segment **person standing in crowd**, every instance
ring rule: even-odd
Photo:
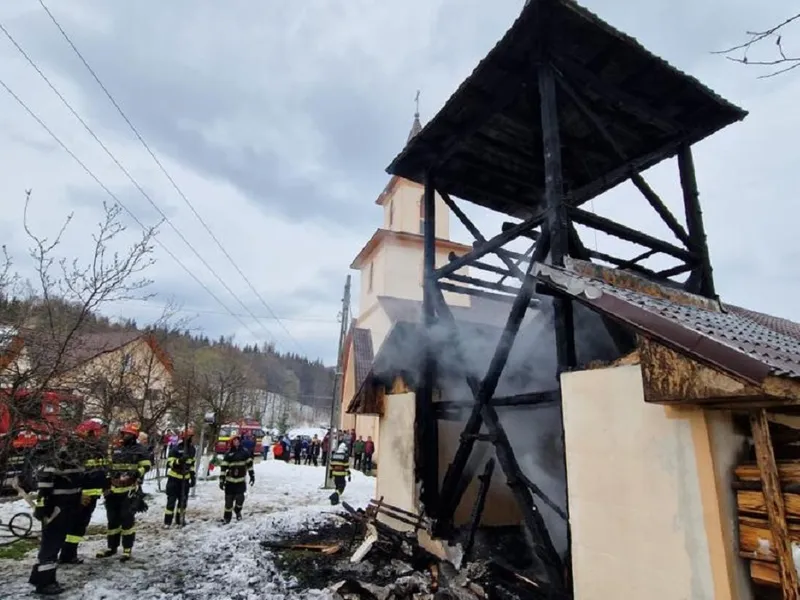
[[[318,462],[320,451],[320,441],[317,434],[314,434],[310,444],[310,452],[311,462],[314,466],[318,466]]]
[[[98,502],[108,488],[107,474],[109,461],[108,456],[108,450],[104,442],[105,434],[104,426],[100,422],[93,420],[89,420],[80,424],[75,430],[78,438],[75,460],[82,463],[84,470],[81,497],[81,506],[77,514],[70,524],[68,533],[60,552],[59,562],[63,564],[80,564],[84,561],[78,557],[78,545],[82,542]]]
[[[229,524],[234,512],[238,521],[242,520],[242,509],[247,489],[245,474],[249,475],[249,483],[251,487],[255,484],[255,476],[252,455],[242,447],[240,438],[236,435],[231,438],[229,450],[225,455],[221,464],[221,473],[219,486],[225,493],[225,500],[223,522]]]
[[[373,466],[373,457],[375,450],[375,445],[373,440],[371,436],[368,436],[367,440],[364,444],[363,472],[368,475],[371,473]]]
[[[167,501],[164,516],[164,525],[169,528],[174,521],[176,525],[185,525],[185,514],[188,502],[189,490],[196,485],[196,448],[193,444],[193,437],[194,433],[192,429],[188,429],[181,434],[182,442],[172,449],[167,460],[167,482],[166,487]]]
[[[282,458],[286,463],[290,462],[290,454],[291,445],[289,440],[288,435],[284,435],[281,439],[280,442],[283,448]]]
[[[33,567],[28,582],[34,586],[37,594],[46,595],[57,595],[63,592],[63,588],[56,578],[58,556],[72,523],[80,513],[83,468],[72,454],[64,438],[52,451],[52,455],[47,458],[38,475],[38,496],[33,517],[42,522],[41,540],[36,562]]]
[[[352,455],[353,453],[353,468],[356,470],[362,470],[362,462],[364,451],[365,443],[362,436],[359,436],[357,440],[353,444]]]
[[[120,560],[127,563],[132,557],[132,550],[135,540],[135,517],[139,500],[138,493],[145,475],[152,466],[147,449],[138,444],[139,426],[133,422],[120,428],[122,443],[112,452],[109,470],[110,488],[105,495],[105,503],[108,521],[107,550],[98,553],[96,558],[108,558],[116,554],[121,542],[123,552]]]
[[[301,465],[301,459],[303,444],[302,438],[298,435],[293,439],[292,449],[294,457],[294,461],[295,465]]]
[[[334,481],[335,490],[329,497],[331,504],[335,505],[339,504],[340,499],[346,488],[346,480],[351,481],[351,475],[346,442],[341,442],[330,458],[330,474]]]
[[[327,465],[331,440],[330,430],[328,430],[322,440],[321,445],[321,455],[322,465],[325,466]]]
[[[242,441],[242,447],[250,453],[254,457],[255,442],[254,438],[250,432],[246,432],[243,436]]]
[[[170,431],[168,430],[162,435],[161,442],[160,457],[162,460],[167,458],[169,454],[170,448]]]

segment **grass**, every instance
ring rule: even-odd
[[[36,538],[22,538],[11,544],[4,546],[0,546],[0,559],[13,560],[21,560],[30,552],[38,547],[40,541]]]

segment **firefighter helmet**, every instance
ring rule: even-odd
[[[99,436],[103,433],[104,427],[102,423],[98,420],[90,419],[79,424],[76,428],[76,433],[82,437],[87,437],[90,435]]]
[[[119,430],[120,434],[129,434],[138,437],[140,430],[140,426],[136,423],[127,423]]]
[[[180,433],[180,439],[186,439],[191,438],[194,436],[194,432],[193,428],[189,427],[191,428],[186,429]]]

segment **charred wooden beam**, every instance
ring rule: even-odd
[[[631,260],[622,259],[614,256],[594,250],[587,250],[588,254],[590,258],[607,262],[621,269],[627,269],[631,271],[637,272],[647,277],[658,279],[657,273],[643,266],[635,264],[630,264]]]
[[[520,288],[485,280],[463,275],[455,274],[447,275],[447,279],[460,283],[502,292],[516,296],[519,292]]]
[[[416,464],[418,479],[422,480],[421,501],[434,517],[435,509],[438,505],[438,463],[427,459],[431,454],[438,455],[438,427],[433,411],[434,389],[436,378],[436,370],[435,357],[429,344],[426,344],[423,354],[423,362],[421,370],[420,384],[415,395],[416,401],[416,433],[419,447]],[[437,295],[435,275],[436,246],[435,223],[435,183],[431,172],[426,175],[423,199],[423,238],[423,317],[426,328],[430,328],[435,324]]]
[[[657,275],[662,278],[667,278],[687,272],[691,271],[694,267],[694,265],[690,263],[686,264],[677,265],[668,269],[662,270],[657,272]]]
[[[674,257],[685,262],[692,262],[695,258],[695,254],[654,237],[618,223],[609,219],[575,207],[570,207],[568,211],[570,216],[575,222],[598,230],[613,236],[657,251]]]
[[[489,253],[493,253],[507,243],[518,237],[524,232],[533,228],[541,224],[545,218],[545,213],[538,213],[520,223],[513,228],[498,235],[475,247],[474,250],[462,256],[458,259],[442,267],[435,271],[435,277],[441,278],[462,268],[470,265],[472,261],[476,260]]]
[[[561,156],[561,148],[554,69],[550,63],[542,63],[538,70],[538,80],[545,173],[545,201],[547,213],[546,223],[549,230],[550,242],[550,256],[553,264],[563,267],[565,258],[568,254],[568,216],[564,202],[563,191],[563,178]]]
[[[698,292],[707,297],[712,298],[716,295],[706,235],[700,203],[691,148],[689,145],[683,145],[678,154],[678,162],[683,193],[688,227],[691,240],[691,246],[698,256],[700,265],[697,270],[700,276]]]
[[[649,258],[658,253],[656,250],[650,249],[626,261],[619,265],[619,269],[625,269],[627,268],[641,266],[637,264],[645,259]]]
[[[526,237],[534,241],[536,241],[541,235],[539,231],[533,230],[528,230],[530,231],[523,232],[520,237]],[[504,232],[515,227],[515,224],[511,222],[503,222],[501,227]]]
[[[478,242],[485,244],[487,240],[480,231],[456,204],[446,192],[439,191],[439,192],[446,204]],[[498,253],[495,254],[504,262],[511,273],[521,281],[524,276],[523,271],[519,269],[517,265],[512,260],[505,257]]]
[[[513,296],[489,292],[481,289],[461,286],[444,282],[439,282],[438,286],[441,290],[469,296],[485,298],[494,301],[512,304],[514,300]],[[535,309],[539,304],[538,300],[533,299],[529,306]]]
[[[511,275],[508,269],[480,261],[476,261],[470,264],[471,268],[498,274],[506,277]],[[447,259],[450,261],[456,260],[459,256],[454,252],[450,252]]]
[[[780,480],[771,440],[767,413],[764,409],[751,413],[750,419],[757,460],[761,477],[769,524],[777,559],[782,591],[784,600],[800,600],[800,589],[798,574],[793,561],[792,546],[786,519],[784,500],[780,485]]]
[[[518,268],[523,262],[527,261],[534,250],[536,245],[535,241],[522,255],[513,259]],[[501,285],[509,275],[503,275],[498,281]]]
[[[549,237],[546,232],[539,241],[527,269],[526,277],[519,295],[515,299],[502,336],[483,381],[479,381],[469,374],[466,378],[476,400],[463,430],[466,435],[479,433],[482,424],[481,405],[489,400],[497,385],[501,373],[510,352],[510,345],[515,336],[528,305],[533,291],[534,278],[530,274],[534,263],[543,259],[549,249]],[[459,446],[446,472],[440,496],[441,500],[437,528],[440,533],[449,527],[460,498],[456,493],[471,452],[473,444],[465,440]],[[455,327],[451,314],[445,318]]]
[[[592,124],[614,153],[622,160],[628,162],[629,158],[623,148],[617,142],[607,126],[599,116],[591,110],[581,96],[570,84],[561,73],[558,78],[559,86],[571,99],[583,116]],[[630,175],[631,180],[678,239],[690,248],[689,235],[656,193],[647,183],[640,174],[634,171]]]
[[[493,473],[495,466],[495,462],[493,458],[486,463],[483,474],[479,477],[480,485],[475,503],[471,515],[469,533],[464,546],[464,560],[468,561],[472,551],[477,530],[480,524]]]
[[[560,400],[560,390],[549,390],[551,391],[535,392],[511,396],[496,397],[488,401],[491,406],[498,407],[533,407],[556,403]],[[472,408],[475,403],[470,403],[454,401],[441,401],[436,403],[437,406],[441,406],[446,409],[459,409]]]

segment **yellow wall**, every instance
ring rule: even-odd
[[[421,185],[402,179],[395,188],[393,194],[384,201],[384,219],[383,228],[395,231],[404,231],[418,234],[422,233],[420,226],[420,206],[424,189]],[[450,212],[440,195],[436,193],[435,215],[436,237],[440,239],[449,239],[449,222]],[[393,206],[394,215],[390,226],[390,206]]]
[[[380,421],[380,434],[382,442],[377,451],[378,462],[380,466],[377,473],[376,498],[383,497],[385,502],[402,509],[412,512],[418,512],[414,469],[414,441],[415,397],[413,393],[386,395],[384,416]],[[382,515],[379,519],[400,530],[410,530],[410,527]]]
[[[567,373],[561,376],[562,388],[575,597],[584,600],[619,598],[647,598],[651,600],[741,600],[749,597],[749,587],[739,586],[741,565],[731,544],[734,523],[724,507],[731,493],[729,468],[741,449],[729,418],[723,415],[707,415],[700,409],[677,410],[645,403],[639,365]]]
[[[360,270],[360,286],[359,307],[362,312],[367,310],[377,301],[377,297],[381,295],[385,295],[386,282],[389,275],[387,272],[387,258],[386,245],[380,245],[375,250]],[[372,288],[369,284],[370,270],[372,270]]]

